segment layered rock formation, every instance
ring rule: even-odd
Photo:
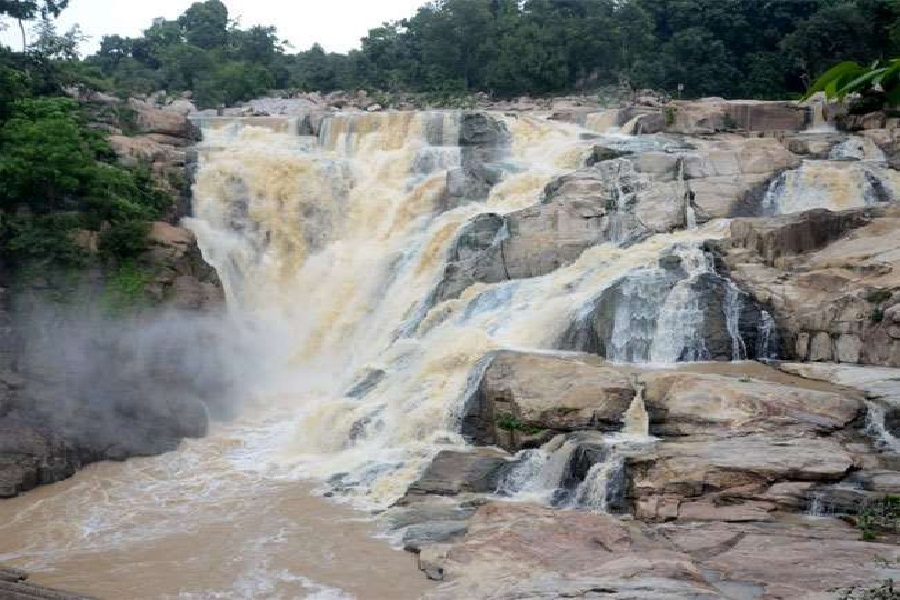
[[[136,260],[132,273],[97,265],[75,277],[51,273],[35,274],[28,279],[0,272],[0,497],[10,497],[36,486],[64,479],[88,463],[165,452],[176,448],[181,439],[206,434],[209,407],[226,384],[216,365],[198,359],[196,350],[182,344],[201,344],[214,334],[209,323],[197,325],[192,317],[159,317],[165,311],[211,312],[221,309],[224,299],[217,273],[203,260],[192,232],[160,220],[151,225],[145,251]],[[176,218],[185,205],[188,148],[196,138],[196,130],[183,113],[155,108],[144,102],[132,101],[124,112],[138,135],[125,137],[118,128],[109,139],[124,164],[150,166],[158,184],[173,195],[171,217]],[[87,100],[99,126],[122,126],[123,110],[116,99],[96,95]],[[97,235],[86,232],[77,240],[87,252],[97,253]]]
[[[896,237],[898,179],[891,165],[895,136],[876,129],[861,135],[801,130],[811,117],[793,104],[716,102],[678,104],[679,118],[659,128],[682,136],[641,135],[626,142],[599,139],[576,171],[553,178],[532,207],[476,215],[458,231],[429,305],[471,296],[470,288],[555,276],[573,265],[588,266],[591,249],[606,243],[639,250],[657,235],[721,222],[722,232],[698,243],[693,238],[660,252],[656,264],[632,269],[602,288],[561,326],[555,352],[491,351],[473,368],[456,423],[473,451],[444,450],[384,519],[402,532],[404,548],[419,554],[420,569],[443,584],[429,598],[829,598],[857,594],[899,574],[896,514],[885,508],[899,492],[900,400],[894,368],[831,366],[831,362],[898,367],[899,324]],[[742,359],[813,361],[769,367]],[[654,123],[643,108],[632,127]],[[647,362],[670,362],[667,368],[643,366]],[[722,130],[742,131],[698,138]]]
[[[886,494],[900,493],[894,454],[882,452],[864,433],[865,394],[852,388],[804,379],[754,363],[691,363],[677,369],[660,370],[608,363],[590,355],[556,355],[503,352],[491,358],[463,418],[463,430],[477,444],[497,444],[510,450],[540,447],[515,456],[485,449],[450,457],[442,453],[396,509],[387,512],[395,526],[406,527],[406,547],[419,553],[420,568],[431,578],[446,582],[428,598],[538,598],[585,597],[647,598],[820,597],[897,575],[899,555],[891,533],[877,542],[862,541],[860,531],[840,519],[802,516],[826,504],[841,514],[855,515]],[[636,397],[644,401],[652,437],[618,439],[608,431],[623,428]],[[563,512],[534,504],[498,502],[492,492],[532,501],[542,489],[554,503],[583,509]],[[810,373],[799,366],[785,369],[819,379],[852,383],[850,374]],[[624,521],[605,513],[630,513],[636,520]],[[839,492],[847,488],[859,490],[851,500]],[[582,512],[603,505],[604,512]]]

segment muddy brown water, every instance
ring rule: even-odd
[[[287,598],[400,600],[420,597],[431,585],[419,572],[413,555],[392,548],[387,540],[376,537],[378,531],[369,514],[315,495],[307,482],[269,476],[264,468],[254,469],[252,454],[241,440],[239,430],[224,428],[206,439],[185,442],[180,450],[160,457],[135,459],[122,463],[102,463],[89,466],[73,478],[0,503],[0,564],[27,569],[36,583],[109,599]]]

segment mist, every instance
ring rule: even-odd
[[[264,353],[252,351],[260,332],[247,320],[225,311],[203,314],[185,311],[150,312],[134,316],[115,316],[87,302],[61,303],[30,300],[15,302],[13,310],[13,371],[21,377],[20,389],[2,416],[23,422],[46,435],[62,439],[85,460],[120,459],[136,455],[151,455],[175,449],[182,438],[205,436],[211,420],[227,420],[238,414],[253,384],[266,372]]]

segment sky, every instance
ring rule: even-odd
[[[305,50],[318,41],[327,51],[343,52],[359,47],[359,41],[368,31],[384,22],[411,16],[426,0],[224,0],[231,18],[239,18],[243,28],[258,24],[276,26],[281,38],[289,41],[296,50]],[[113,34],[135,37],[147,28],[155,16],[173,20],[192,4],[192,0],[70,0],[69,8],[58,19],[59,30],[64,31],[76,23],[92,38],[80,48],[84,54],[95,51],[102,35]],[[21,45],[17,27],[10,23],[5,31],[0,32],[0,41],[19,50]]]

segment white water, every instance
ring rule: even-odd
[[[445,257],[458,230],[478,211],[513,211],[536,202],[544,185],[553,177],[578,166],[591,144],[578,138],[579,128],[530,117],[502,118],[512,135],[508,173],[484,204],[470,204],[442,214],[434,209],[444,188],[447,167],[455,165],[456,147],[449,146],[459,131],[458,112],[345,115],[324,124],[318,146],[311,151],[295,137],[266,128],[206,129],[195,195],[197,219],[192,222],[205,255],[222,275],[232,308],[277,323],[281,336],[271,346],[290,351],[274,353],[273,359],[283,361],[284,376],[265,392],[293,405],[294,437],[277,451],[277,467],[293,475],[325,479],[340,473],[339,486],[347,495],[370,506],[384,506],[400,496],[437,449],[463,443],[455,429],[468,373],[490,348],[550,348],[576,310],[607,285],[631,271],[655,265],[661,253],[675,245],[695,248],[700,240],[723,236],[725,224],[655,237],[625,251],[608,244],[591,248],[574,264],[543,277],[469,288],[461,297],[430,308],[423,304],[441,275]],[[344,393],[367,371],[383,369],[386,376],[363,398],[347,398]]]
[[[880,165],[876,162],[805,160],[798,169],[786,171],[772,181],[761,204],[766,214],[771,215],[800,212],[818,208],[823,208],[835,211],[871,206],[888,199],[894,199],[893,190],[900,189],[900,173]]]
[[[42,572],[58,569],[72,575],[43,582],[118,597],[137,584],[145,597],[297,597],[349,593],[362,597],[382,597],[403,564],[360,540],[371,532],[341,521],[349,517],[310,498],[306,479],[362,507],[384,508],[401,496],[439,449],[464,445],[457,424],[473,369],[489,350],[500,348],[550,350],[581,309],[623,276],[639,283],[672,251],[695,256],[702,241],[727,235],[727,222],[711,222],[692,230],[658,235],[624,249],[608,243],[586,250],[574,264],[538,278],[472,286],[459,297],[431,307],[428,303],[458,231],[478,212],[508,212],[535,204],[548,181],[581,165],[593,142],[580,139],[578,127],[525,116],[502,119],[512,136],[502,167],[507,174],[485,201],[442,212],[435,209],[445,189],[447,171],[460,165],[458,112],[343,115],[326,122],[318,139],[298,136],[293,120],[211,120],[205,124],[194,196],[196,218],[189,221],[206,258],[220,273],[232,313],[248,326],[246,353],[267,366],[261,376],[247,381],[245,414],[171,455],[86,470],[71,481],[78,503],[63,495],[6,504],[9,528],[0,547],[3,559]],[[523,459],[523,470],[509,481],[510,492],[551,502],[576,445],[560,438],[556,447],[534,451]],[[647,443],[646,410],[636,402],[627,417],[626,432],[606,439],[611,455],[575,491],[576,504],[604,509],[611,479],[620,469],[617,453],[629,443]],[[119,560],[148,566],[122,578],[112,576]],[[688,299],[670,305],[672,319],[685,319],[692,308]],[[367,562],[341,544],[370,557],[380,577],[366,579]],[[703,272],[706,258],[684,260],[687,272]],[[657,342],[654,318],[643,353]],[[366,392],[348,394],[362,379],[369,382]],[[633,143],[629,138],[616,136],[618,147]],[[646,288],[646,301],[656,303],[652,288]]]

